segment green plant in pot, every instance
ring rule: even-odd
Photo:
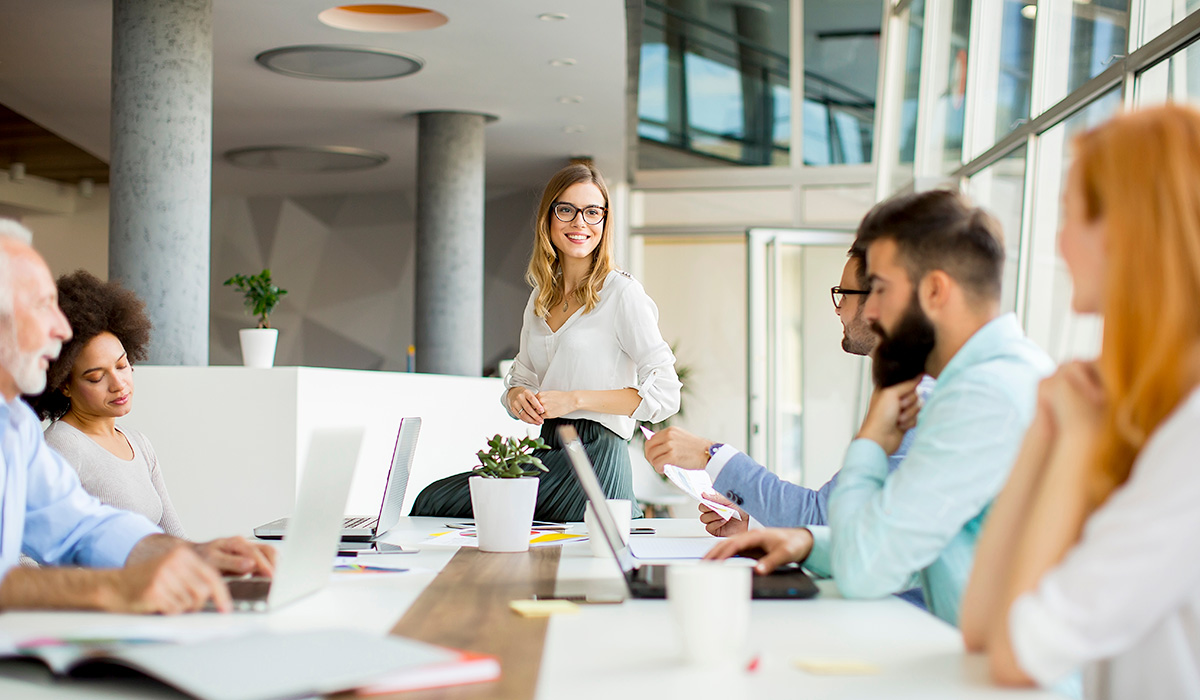
[[[477,452],[480,463],[472,472],[469,483],[473,511],[475,517],[479,549],[485,552],[527,552],[539,483],[538,474],[549,471],[532,451],[550,448],[540,437],[514,438],[497,434],[487,441],[488,449]]]
[[[279,287],[272,281],[270,269],[264,269],[258,275],[235,274],[224,282],[224,286],[234,287],[243,294],[245,306],[249,313],[258,317],[257,327],[252,329],[243,329],[239,330],[244,366],[266,368],[273,366],[279,331],[270,327],[270,315],[287,291]]]

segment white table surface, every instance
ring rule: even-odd
[[[822,595],[809,601],[754,601],[751,608],[751,647],[760,660],[757,672],[689,667],[683,663],[667,603],[661,600],[633,600],[617,605],[582,605],[579,615],[555,616],[549,623],[538,687],[537,698],[608,699],[634,693],[641,697],[702,697],[717,700],[777,697],[830,698],[1059,698],[1045,692],[1004,690],[988,685],[983,658],[964,654],[957,629],[901,600],[854,601],[841,599],[830,582],[821,582]],[[334,574],[328,586],[312,596],[266,614],[197,614],[173,617],[153,617],[81,613],[9,612],[0,614],[0,636],[18,639],[129,627],[235,631],[254,629],[294,630],[342,627],[385,635],[457,550],[451,547],[425,546],[420,553],[388,556],[422,571],[399,574]],[[0,697],[7,699],[66,697],[178,697],[155,686],[108,688],[104,682],[56,683],[40,669],[25,669],[0,676]],[[592,557],[586,541],[563,544],[559,579],[619,578],[616,562]],[[865,662],[879,668],[877,675],[817,676],[794,667],[801,658]],[[444,529],[447,519],[407,518],[385,540],[411,546]],[[659,536],[707,536],[696,519],[655,519],[636,522],[655,527]],[[713,643],[720,643],[720,614],[713,612]]]

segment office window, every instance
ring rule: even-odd
[[[1051,41],[1045,73],[1046,77],[1043,106],[1047,107],[1054,104],[1079,87],[1108,68],[1113,61],[1127,54],[1128,0],[1060,0],[1048,3],[1043,0],[1042,6],[1048,6],[1051,14],[1044,22],[1051,37],[1069,37],[1069,41]]]
[[[1121,91],[1114,89],[1065,121],[1047,130],[1038,139],[1039,157],[1036,172],[1036,188],[1033,209],[1028,294],[1025,304],[1025,324],[1029,336],[1059,361],[1072,358],[1093,355],[1099,350],[1100,322],[1098,318],[1081,316],[1071,311],[1071,281],[1066,267],[1058,253],[1057,240],[1061,219],[1061,200],[1070,161],[1071,139],[1077,134],[1100,123],[1114,115],[1121,107]]]
[[[639,167],[645,169],[767,165],[787,165],[790,159],[791,126],[789,14],[788,0],[777,0],[740,4],[720,4],[703,0],[646,0],[639,82]]]
[[[1020,0],[1003,0],[1000,12],[1000,38],[996,92],[994,132],[995,141],[1001,139],[1029,118],[1032,82],[1035,27],[1035,19],[1039,5],[1036,1]],[[987,149],[986,145],[979,149],[980,154]]]
[[[1138,48],[1165,31],[1188,15],[1200,8],[1200,0],[1132,0],[1141,4],[1141,23],[1133,32],[1133,48]]]
[[[967,191],[977,204],[985,208],[997,218],[1002,228],[1006,253],[1002,294],[1002,310],[1011,311],[1015,309],[1024,201],[1027,147],[1022,145],[993,164],[977,173],[968,180]]]
[[[948,21],[948,31],[940,33],[946,40],[936,49],[937,73],[943,77],[937,97],[937,104],[934,115],[932,144],[940,149],[939,170],[942,174],[947,174],[959,168],[962,164],[963,138],[967,81],[967,71],[972,0],[953,0]]]
[[[1135,91],[1137,106],[1149,106],[1169,101],[1199,103],[1200,99],[1200,44],[1193,43],[1144,71],[1137,76]]]
[[[898,165],[893,175],[892,190],[897,189],[913,179],[913,168],[916,145],[919,96],[921,79],[921,58],[924,33],[925,11],[925,0],[913,0],[909,7],[908,24],[905,34],[905,67],[901,107],[899,116]]]
[[[872,153],[879,54],[879,40],[882,15],[879,0],[840,0],[836,2],[809,0],[804,3],[803,23],[804,39],[803,157],[806,165],[856,164],[870,162]]]

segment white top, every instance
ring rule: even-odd
[[[1009,626],[1016,657],[1025,672],[1046,687],[1082,667],[1087,699],[1136,698],[1140,700],[1200,697],[1200,475],[1195,458],[1200,451],[1200,392],[1198,388],[1155,431],[1135,461],[1131,477],[1087,520],[1080,539],[1060,564],[1043,577],[1037,589],[1020,597],[1010,611]]]
[[[596,307],[589,313],[578,310],[555,332],[533,311],[538,289],[532,291],[524,313],[519,352],[505,380],[505,391],[500,400],[511,416],[506,398],[508,389],[519,385],[537,391],[609,390],[635,388],[643,400],[630,417],[576,410],[563,418],[596,420],[627,441],[632,436],[636,421],[659,422],[675,414],[679,410],[681,385],[674,369],[675,357],[659,332],[657,307],[637,281],[624,272],[612,271],[606,276]]]
[[[117,457],[76,428],[60,420],[52,423],[45,431],[46,442],[63,457],[76,471],[84,489],[105,504],[142,515],[171,535],[181,538],[185,537],[183,528],[169,497],[156,455],[150,442],[140,433],[129,428],[118,428],[132,448],[134,456],[131,460],[124,460]]]

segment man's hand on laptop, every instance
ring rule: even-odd
[[[177,546],[164,553],[129,564],[125,568],[111,571],[115,584],[101,593],[101,608],[111,612],[176,614],[201,610],[210,599],[219,611],[228,612],[232,607],[229,591],[217,570],[201,559],[191,547]]]
[[[727,499],[714,492],[706,492],[704,496],[720,504],[725,505],[738,511],[741,516],[740,520],[736,518],[724,519],[713,510],[703,503],[699,504],[700,519],[710,534],[716,537],[730,537],[747,532],[749,525],[749,515]]]
[[[720,542],[703,557],[707,560],[723,560],[739,554],[744,554],[758,559],[755,569],[757,573],[768,574],[784,564],[803,561],[810,554],[813,544],[812,532],[804,528],[787,529],[783,528],[766,528],[753,530]]]
[[[274,571],[276,554],[274,547],[266,544],[252,543],[241,537],[226,537],[203,543],[196,543],[192,545],[195,551],[204,561],[224,574],[238,576],[247,574],[256,576],[271,577]]]
[[[692,434],[678,427],[669,427],[655,433],[645,444],[644,455],[657,472],[662,473],[666,464],[672,464],[683,469],[703,470],[707,465],[709,454],[708,449],[714,442]]]

